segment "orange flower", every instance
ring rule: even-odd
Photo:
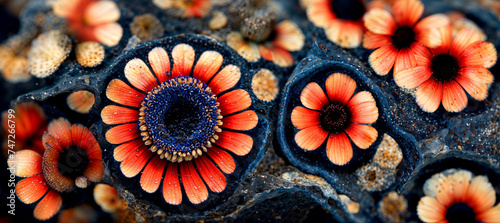
[[[107,141],[118,146],[114,150],[114,159],[121,162],[120,169],[127,178],[135,177],[142,171],[140,182],[142,189],[150,194],[156,192],[163,181],[163,197],[168,204],[179,205],[182,201],[184,192],[191,203],[197,204],[206,200],[209,194],[207,188],[216,193],[224,191],[227,184],[225,174],[232,174],[236,167],[234,159],[230,153],[240,156],[248,155],[253,146],[253,138],[242,131],[252,130],[258,124],[258,115],[252,110],[248,110],[252,103],[250,96],[245,90],[232,88],[240,81],[241,74],[239,67],[228,63],[221,69],[224,59],[222,55],[215,51],[204,51],[196,62],[195,49],[186,44],[177,44],[172,51],[173,66],[171,68],[170,57],[162,47],[155,48],[148,53],[148,60],[153,72],[143,60],[136,58],[129,61],[125,66],[124,75],[130,84],[116,78],[109,83],[106,93],[107,97],[119,105],[108,105],[100,112],[103,122],[110,125],[116,125],[106,132]]]
[[[160,8],[164,10],[169,9],[174,9],[178,11],[173,13],[178,13],[180,17],[185,18],[189,18],[196,17],[201,18],[206,16],[210,11],[213,5],[212,0],[153,0],[153,4]]]
[[[309,83],[302,91],[300,97],[301,102],[305,107],[299,106],[295,107],[292,112],[291,117],[292,124],[300,130],[295,136],[295,141],[299,147],[305,150],[315,150],[322,145],[327,138],[326,150],[327,156],[332,163],[339,165],[344,165],[352,159],[353,151],[349,138],[353,141],[355,145],[362,149],[367,149],[376,140],[378,133],[376,129],[368,125],[374,123],[378,118],[378,109],[371,93],[364,91],[359,92],[354,95],[356,88],[356,82],[346,74],[336,73],[329,76],[326,81],[325,85],[327,96],[316,82]]]
[[[448,18],[444,15],[438,14],[427,17],[419,21],[423,12],[424,8],[423,4],[418,0],[401,0],[395,2],[392,7],[392,14],[385,10],[378,8],[373,9],[366,13],[363,19],[365,26],[368,30],[365,34],[363,41],[363,47],[370,49],[377,49],[369,57],[369,63],[376,73],[380,75],[387,75],[394,66],[394,74],[404,69],[415,66],[416,62],[415,55],[427,47],[436,47],[442,44],[438,29],[449,24]]]
[[[54,14],[58,16],[66,19],[71,30],[76,34],[76,38],[81,42],[90,41],[98,42],[108,46],[116,46],[122,38],[123,32],[121,25],[116,22],[120,17],[120,11],[115,2],[107,0],[102,1],[94,0],[56,0],[53,5]]]
[[[416,65],[412,67],[396,72],[394,76],[395,81],[398,86],[409,88],[417,88],[416,97],[417,102],[424,111],[431,112],[435,112],[441,103],[446,110],[450,112],[458,112],[464,109],[467,105],[468,100],[464,90],[473,98],[480,101],[486,99],[488,92],[488,84],[493,83],[493,76],[487,68],[491,67],[496,63],[497,57],[497,53],[493,44],[480,41],[480,35],[476,32],[472,30],[464,29],[457,34],[452,40],[452,31],[450,25],[441,29],[442,41],[442,46],[429,50],[425,49],[421,54],[416,56]]]
[[[451,169],[434,175],[424,183],[424,192],[425,196],[420,199],[417,208],[417,213],[420,219],[425,222],[498,222],[500,218],[500,205],[494,206],[496,198],[494,189],[486,176],[480,176],[472,177],[471,171]]]
[[[102,180],[103,172],[102,156],[100,147],[91,132],[83,126],[78,124],[71,125],[67,120],[61,118],[51,122],[48,126],[48,131],[42,137],[44,148],[42,152],[27,149],[19,151],[10,157],[8,161],[9,167],[13,170],[15,175],[27,178],[18,182],[16,186],[16,193],[21,201],[28,204],[41,200],[34,209],[34,217],[40,220],[46,220],[52,217],[60,210],[62,203],[62,198],[60,193],[65,192],[72,191],[76,186],[82,188],[87,187],[90,182],[96,182]]]

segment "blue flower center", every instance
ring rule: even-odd
[[[139,129],[146,145],[149,146],[150,150],[157,153],[161,158],[165,158],[173,162],[181,162],[185,160],[190,160],[197,157],[207,150],[218,138],[216,132],[221,132],[220,125],[222,125],[220,112],[216,96],[212,93],[210,88],[196,78],[188,77],[178,77],[173,79],[166,81],[149,92],[142,102],[139,117]]]

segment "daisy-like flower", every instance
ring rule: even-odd
[[[425,6],[418,0],[401,0],[395,1],[392,7],[392,14],[386,10],[379,8],[375,8],[366,13],[363,18],[365,26],[368,31],[364,34],[363,47],[369,49],[376,49],[369,57],[369,61],[370,65],[378,75],[387,75],[394,66],[394,73],[416,65],[415,55],[427,47],[433,48],[442,44],[438,28],[445,26],[449,24],[448,18],[444,15],[440,14],[433,15],[420,20],[422,14]]]
[[[418,217],[424,222],[447,222],[451,223],[458,222],[464,223],[469,222],[499,222],[500,218],[500,205],[494,206],[496,199],[495,191],[492,185],[486,176],[477,176],[473,177],[471,171],[463,170],[451,169],[434,175],[424,183],[424,192],[425,196],[420,199],[417,208]]]
[[[180,17],[185,18],[189,18],[196,17],[200,18],[204,17],[209,14],[213,4],[211,0],[153,0],[153,4],[160,8],[164,10],[171,9],[175,9],[174,14]]]
[[[9,126],[15,125],[15,139],[9,138],[5,135],[3,142],[3,151],[5,156],[9,150],[16,152],[22,149],[27,149],[43,153],[44,149],[42,142],[42,136],[47,128],[47,120],[45,114],[40,106],[33,102],[19,103],[12,108],[14,112],[9,120],[9,113],[6,111],[2,113],[2,128],[6,133],[10,130]],[[8,144],[8,140],[13,140],[15,144]]]
[[[238,54],[250,62],[257,62],[261,57],[266,60],[273,61],[273,63],[281,67],[289,67],[294,63],[294,59],[290,51],[299,51],[304,47],[305,37],[300,29],[293,21],[285,20],[276,25],[270,33],[270,35],[265,37],[263,41],[253,41],[244,37],[240,32],[231,32],[226,38],[227,45],[234,49]]]
[[[497,53],[493,44],[481,41],[478,32],[466,29],[461,30],[452,40],[452,33],[450,25],[440,29],[442,35],[442,46],[432,49],[422,51],[421,55],[416,56],[416,65],[393,74],[397,85],[403,87],[412,89],[418,87],[416,94],[416,101],[424,111],[431,112],[435,112],[441,103],[446,110],[450,112],[458,112],[464,109],[467,105],[468,100],[464,90],[472,97],[479,101],[486,99],[488,92],[488,84],[493,83],[493,76],[487,68],[491,67],[496,63],[497,57]]]
[[[100,112],[103,122],[110,125],[116,125],[106,132],[107,141],[118,146],[114,150],[114,160],[121,162],[120,167],[122,173],[129,178],[134,177],[142,171],[140,182],[142,189],[149,193],[155,193],[162,183],[163,198],[167,203],[175,205],[182,204],[183,192],[192,204],[197,204],[206,200],[209,195],[208,190],[217,193],[224,191],[227,184],[225,174],[232,174],[236,167],[235,161],[232,155],[243,156],[247,155],[253,147],[253,138],[242,131],[252,130],[258,124],[258,115],[252,110],[248,110],[252,103],[249,93],[241,89],[233,89],[240,79],[241,75],[239,67],[229,64],[221,68],[224,61],[223,55],[215,51],[204,51],[196,62],[194,48],[187,44],[177,44],[169,55],[163,47],[153,48],[148,55],[149,64],[138,58],[132,59],[125,65],[124,74],[129,83],[116,78],[109,83],[106,93],[107,97],[119,105],[108,105]],[[170,63],[170,55],[173,59],[173,67]]]
[[[326,148],[326,152],[327,156],[331,162],[337,165],[344,165],[352,159],[353,151],[349,137],[356,146],[362,149],[367,149],[376,140],[378,133],[376,129],[369,125],[375,122],[378,118],[378,109],[375,101],[370,92],[362,91],[354,94],[356,89],[356,83],[352,78],[347,75],[339,73],[334,73],[328,77],[325,83],[326,95],[320,85],[315,82],[310,83],[301,91],[300,100],[305,107],[299,106],[295,107],[292,112],[291,117],[292,124],[300,131],[295,134],[295,141],[300,148],[310,151],[318,149],[327,139]]]
[[[61,193],[72,191],[75,187],[85,188],[92,182],[97,182],[103,179],[103,171],[102,156],[100,147],[93,135],[87,128],[79,124],[75,124],[71,125],[67,120],[61,118],[51,122],[48,126],[48,131],[44,134],[42,138],[44,149],[42,152],[28,149],[22,150],[9,157],[8,162],[9,166],[16,176],[27,178],[18,182],[16,186],[16,192],[20,200],[26,204],[30,204],[41,200],[36,206],[34,210],[34,217],[40,220],[47,220],[53,216],[60,210],[62,203]]]
[[[110,47],[118,44],[122,37],[123,33],[122,27],[117,22],[120,17],[120,11],[115,2],[107,0],[100,1],[96,0],[56,0],[53,4],[53,10],[54,14],[67,20],[70,30],[75,33],[77,39],[81,42],[89,41],[98,42]]]

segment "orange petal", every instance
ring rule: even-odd
[[[101,117],[104,123],[111,125],[117,124],[121,124],[125,123],[134,122],[138,121],[139,117],[139,112],[138,110],[112,105],[107,105],[101,112]]]
[[[237,89],[226,93],[219,97],[216,101],[220,103],[219,107],[221,110],[221,115],[225,115],[230,114],[241,111],[251,106],[252,102],[250,96],[246,91],[241,89]]]
[[[388,74],[392,68],[393,66],[398,53],[398,51],[393,44],[388,44],[390,45],[385,45],[371,53],[369,57],[369,63],[370,65],[378,75],[382,75],[383,76]]]
[[[221,54],[215,51],[204,51],[198,60],[194,69],[193,73],[193,77],[196,78],[205,83],[209,83],[208,82],[219,70],[223,62],[223,58]],[[214,90],[214,88],[211,89]]]
[[[217,145],[224,149],[225,149],[239,156],[243,156],[248,154],[249,153],[253,146],[253,138],[245,134],[227,131],[221,131],[223,132],[216,134],[220,137],[219,138],[215,143]]]
[[[480,35],[476,32],[472,30],[468,29],[462,29],[456,34],[451,43],[450,51],[449,54],[455,57],[458,57],[467,47],[473,43],[481,40],[481,39]]]
[[[438,108],[441,103],[443,96],[443,86],[442,82],[438,81],[436,81],[433,79],[429,79],[418,87],[416,94],[416,99],[417,103],[422,109],[423,110],[427,112],[435,112]]]
[[[137,128],[137,123],[130,123],[132,124],[127,124],[119,125],[110,129],[106,132],[106,137],[107,141],[113,144],[121,144],[125,142],[127,142],[139,137],[141,135],[140,134]]]
[[[328,1],[318,1],[311,4],[307,7],[307,16],[310,22],[311,21],[315,26],[320,27],[326,27],[331,21],[335,19],[335,16]]]
[[[146,149],[141,149],[138,151],[136,150],[121,163],[120,168],[122,172],[126,177],[130,178],[135,176],[142,170],[153,154],[152,152]]]
[[[111,47],[117,45],[120,41],[123,35],[123,29],[120,24],[119,24],[115,22],[111,23],[108,23],[96,26],[93,30],[93,34],[97,40],[99,42],[109,47]]]
[[[416,65],[416,61],[415,56],[411,48],[403,48],[399,50],[394,66],[394,74],[406,69],[415,67]]]
[[[82,125],[78,124],[73,124],[71,129],[72,133],[73,141],[73,145],[81,148],[86,151],[92,149],[97,143],[98,145],[97,141],[93,135],[88,128],[87,128]]]
[[[60,142],[56,139],[50,134],[46,132],[42,137],[42,142],[45,148],[48,149],[50,148],[58,151],[61,152],[63,151],[63,149],[59,143]]]
[[[115,2],[111,1],[97,1],[90,3],[84,11],[84,21],[86,25],[90,26],[94,26],[98,25],[117,21],[120,17],[120,11],[117,6]]]
[[[162,83],[170,78],[170,59],[167,53],[164,49],[160,47],[156,47],[148,53],[148,57],[149,63],[151,66],[154,72],[160,83]]]
[[[443,44],[442,41],[441,34],[438,29],[426,29],[417,33],[415,37],[415,40],[426,46],[430,48],[435,48],[440,46]]]
[[[418,0],[402,0],[394,2],[392,9],[395,19],[399,26],[407,26],[411,27],[419,20],[423,13],[424,9],[424,5]]]
[[[272,59],[273,63],[281,67],[287,67],[291,66],[294,62],[294,59],[291,53],[285,49],[278,47],[273,47],[271,51],[272,53]]]
[[[263,45],[259,45],[258,47],[260,54],[264,59],[272,61],[273,60],[273,56],[271,46]]]
[[[236,165],[233,158],[230,154],[223,150],[217,148],[217,147],[213,147],[209,149],[207,153],[214,162],[224,173],[229,174],[233,173],[236,167]]]
[[[59,118],[49,123],[48,128],[48,133],[50,133],[58,142],[62,149],[67,148],[71,146],[72,145],[71,126],[71,125],[68,120],[67,120],[63,118]]]
[[[418,22],[414,27],[415,32],[417,32],[417,33],[426,29],[438,29],[445,26],[449,25],[449,19],[446,15],[442,14],[433,14],[433,15],[426,17]]]
[[[328,132],[325,130],[320,126],[314,126],[307,128],[300,131],[296,133],[295,137],[295,141],[299,147],[305,150],[316,150],[324,142],[328,135]]]
[[[448,54],[450,50],[450,46],[452,41],[452,35],[453,31],[451,25],[447,25],[436,30],[439,32],[441,38],[441,42],[439,46],[435,46],[434,48],[430,48],[430,49],[434,55],[447,54]],[[426,35],[429,33],[423,33],[420,35]]]
[[[368,32],[365,32],[363,40],[363,47],[369,49],[375,49],[390,43],[392,42],[392,38],[390,36],[386,35],[377,34],[370,31],[366,31]]]
[[[142,139],[139,138],[132,141],[123,144],[118,146],[114,149],[114,158],[115,160],[120,162],[126,159],[129,155],[133,153],[132,151],[137,150],[145,150],[147,149],[142,140]],[[138,148],[141,147],[142,145],[142,148]]]
[[[397,26],[391,14],[385,10],[377,8],[375,8],[366,13],[365,14],[363,18],[365,27],[370,31],[377,34],[388,35],[392,35],[396,29],[398,27]]]
[[[233,87],[237,84],[240,79],[241,73],[239,67],[232,65],[228,65],[222,69],[210,82],[208,85],[211,89],[213,93],[217,95],[218,94],[227,90]]]
[[[16,187],[16,191],[17,195],[22,202],[28,204],[29,204],[33,203],[37,201],[46,193],[49,188],[49,187],[44,178],[43,174],[39,174],[22,180],[17,183]]]
[[[194,160],[199,173],[208,187],[211,191],[219,193],[223,191],[226,187],[227,183],[225,177],[218,168],[214,165],[212,161],[210,160],[205,156],[202,156]]]
[[[419,86],[430,78],[432,74],[432,71],[430,67],[422,66],[417,66],[415,67],[411,67],[407,69],[402,70],[398,72],[394,72],[394,80],[396,84],[400,87],[411,89],[415,88]]]
[[[433,56],[430,50],[419,42],[414,42],[410,47],[411,49],[414,53],[416,61],[416,65],[419,66],[431,66],[431,61],[433,58]]]
[[[159,188],[163,174],[164,169],[167,163],[167,161],[163,160],[158,156],[154,156],[150,162],[146,167],[142,173],[141,176],[140,180],[140,184],[143,190],[149,193],[153,193],[154,192]]]
[[[68,107],[74,111],[76,111],[83,114],[88,114],[95,102],[95,99],[94,94],[88,91],[82,90],[80,91],[72,92],[67,98],[67,103]]]
[[[145,94],[134,89],[124,82],[118,79],[113,79],[109,84],[106,91],[106,95],[110,100],[123,105],[126,105],[134,107],[140,107],[141,103],[143,100],[145,96]]]
[[[317,83],[313,82],[311,82],[303,89],[301,93],[300,98],[301,101],[304,106],[310,109],[318,110],[322,110],[329,102],[328,98],[327,97],[321,88]]]
[[[367,125],[362,125],[352,123],[354,124],[349,125],[349,126],[345,131],[349,137],[356,145],[357,146],[362,149],[366,149],[368,148],[376,141],[378,134],[377,130],[371,126]]]
[[[187,196],[191,203],[198,204],[204,201],[208,198],[208,191],[205,185],[191,162],[181,162],[180,165],[180,170],[182,182]]]
[[[181,203],[182,201],[182,193],[179,181],[178,168],[178,164],[176,163],[169,163],[168,167],[167,168],[162,188],[163,196],[166,202],[173,205],[177,205]]]
[[[361,22],[357,22],[340,20],[333,20],[328,26],[325,30],[325,33],[328,39],[343,48],[355,48],[359,46],[362,41],[363,31],[363,27]]]
[[[356,88],[356,82],[349,76],[345,74],[340,73],[336,73],[329,76],[325,82],[327,95],[331,102],[339,102],[345,105],[353,95]]]
[[[172,77],[185,76],[189,76],[191,72],[194,63],[195,57],[195,52],[193,48],[189,45],[185,44],[177,44],[172,51],[172,55],[174,63],[172,71]]]
[[[327,156],[331,162],[335,164],[340,166],[344,165],[352,159],[353,153],[352,147],[350,142],[345,133],[341,132],[341,133],[334,134],[336,133],[331,133],[328,138],[327,146],[326,150],[327,152]]]
[[[42,155],[32,150],[24,149],[26,150],[21,150],[10,156],[7,162],[11,170],[13,170],[15,175],[21,177],[29,177],[33,176],[42,172]]]
[[[91,160],[102,160],[102,152],[100,147],[98,143],[92,147],[92,148],[87,151],[88,159]]]
[[[298,106],[293,109],[291,116],[291,119],[292,123],[296,128],[300,129],[304,129],[313,126],[317,126],[321,124],[319,117],[320,116],[320,112],[308,109],[301,106]]]
[[[434,198],[429,196],[424,196],[426,197],[421,198],[417,206],[417,213],[420,220],[427,222],[441,222],[445,221],[445,217],[447,209]]]
[[[103,176],[103,164],[101,160],[90,160],[87,168],[84,172],[83,174],[86,178],[92,182],[98,182],[102,180]]]
[[[473,208],[475,213],[480,213],[484,212],[489,209],[492,208],[495,203],[495,190],[492,185],[488,180],[487,176],[477,176],[472,179],[467,194],[466,202]]]
[[[228,116],[224,116],[222,120],[223,125],[221,127],[235,130],[239,130],[244,131],[252,129],[258,124],[258,117],[256,113],[252,110],[248,110],[234,115]]]
[[[470,96],[479,101],[485,100],[488,95],[488,86],[485,84],[478,81],[473,77],[472,77],[465,75],[458,75],[455,79],[465,90]]]
[[[493,222],[498,221],[499,218],[500,220],[500,204],[497,204],[496,206],[487,210],[486,211],[479,214],[476,217],[479,222]]]
[[[61,195],[57,192],[53,190],[50,190],[47,194],[37,205],[34,210],[34,217],[39,220],[46,220],[54,216],[60,209],[62,205],[62,199]]]
[[[467,67],[462,67],[458,72],[459,74],[468,76],[471,79],[478,82],[482,83],[489,84],[493,83],[494,79],[494,78],[491,72],[487,69],[483,67],[479,66],[465,66]]]
[[[148,66],[140,59],[136,58],[129,61],[126,65],[124,70],[125,76],[130,83],[135,87],[144,92],[149,92],[154,88],[158,86],[158,84],[154,76],[151,72]]]
[[[461,111],[467,106],[468,100],[466,95],[464,91],[460,85],[457,82],[453,81],[443,82],[443,100],[442,102],[445,109],[450,112],[457,112]]]
[[[298,51],[302,49],[305,41],[305,37],[300,28],[295,23],[290,20],[284,20],[275,26],[274,30],[275,34],[275,37],[273,41],[273,45],[279,47],[288,51]]]
[[[497,53],[495,48],[492,43],[480,42],[475,42],[467,47],[459,57],[458,59],[460,67],[469,66],[481,66],[485,68],[489,68],[493,66],[497,60]]]
[[[378,113],[378,109],[375,101],[371,93],[366,91],[363,91],[356,94],[347,104],[347,106],[351,112],[352,117],[350,122],[359,123],[370,124],[375,122],[378,118],[379,114]]]

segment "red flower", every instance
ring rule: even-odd
[[[221,69],[223,62],[222,55],[214,51],[204,51],[196,63],[194,49],[188,44],[179,44],[172,49],[173,65],[171,69],[170,58],[164,48],[158,47],[149,52],[148,58],[153,74],[143,60],[137,58],[128,62],[124,69],[125,76],[130,85],[116,78],[109,83],[106,94],[109,99],[120,106],[109,105],[102,110],[101,116],[104,123],[115,126],[107,131],[106,138],[110,143],[118,145],[114,150],[114,159],[121,162],[120,169],[125,176],[131,178],[142,172],[140,184],[144,191],[151,193],[156,192],[163,181],[163,197],[168,204],[179,205],[182,201],[183,193],[181,187],[191,203],[196,204],[203,202],[208,198],[208,189],[213,192],[223,192],[227,184],[225,174],[232,174],[236,167],[234,160],[230,152],[241,157],[249,153],[253,146],[253,137],[239,131],[252,130],[258,123],[257,113],[249,109],[252,102],[248,93],[241,89],[232,89],[240,80],[241,73],[239,67],[230,64]]]
[[[364,17],[364,22],[365,26],[368,30],[365,34],[363,42],[363,46],[368,49],[377,49],[369,56],[369,63],[376,73],[380,75],[387,75],[394,65],[394,73],[416,65],[415,54],[425,49],[425,47],[436,47],[442,44],[438,29],[448,24],[448,18],[444,15],[438,14],[427,17],[419,21],[424,9],[423,4],[417,0],[401,0],[395,2],[392,7],[392,16],[388,11],[378,8],[373,9],[366,13]]]
[[[20,200],[28,205],[41,199],[34,210],[34,217],[40,220],[46,220],[52,217],[60,210],[62,203],[62,198],[60,193],[73,190],[76,186],[82,188],[87,187],[90,182],[97,182],[102,180],[103,172],[102,156],[100,147],[91,132],[83,126],[78,124],[71,125],[67,120],[61,118],[51,122],[48,126],[48,131],[42,137],[44,147],[44,151],[40,152],[28,149],[22,150],[9,157],[8,163],[15,175],[27,178],[18,182],[16,186],[16,192]]]
[[[177,14],[183,18],[189,18],[196,17],[200,18],[204,17],[209,14],[213,4],[211,0],[153,0],[153,4],[160,8],[164,10],[169,9],[174,9],[177,11],[173,13]]]
[[[378,109],[371,93],[364,91],[359,92],[354,95],[356,88],[356,82],[346,74],[336,73],[329,76],[325,83],[326,95],[320,86],[315,82],[309,83],[302,91],[300,97],[301,102],[305,107],[299,106],[295,107],[291,115],[291,120],[293,125],[300,130],[295,136],[295,140],[298,146],[305,150],[315,150],[322,145],[327,138],[326,151],[329,160],[335,164],[340,165],[344,165],[351,160],[353,153],[352,147],[349,138],[361,149],[367,149],[376,140],[378,133],[376,129],[371,126],[367,125],[375,122],[378,118]]]
[[[498,222],[500,218],[500,205],[494,206],[496,198],[494,189],[486,176],[480,176],[472,177],[471,171],[451,169],[434,175],[424,183],[424,192],[426,196],[419,201],[417,208],[417,213],[420,219],[425,222]]]
[[[458,112],[464,109],[467,105],[468,100],[464,90],[472,97],[477,100],[482,101],[487,97],[488,91],[488,84],[493,83],[493,76],[487,68],[491,67],[496,63],[497,57],[497,53],[493,44],[480,41],[480,37],[479,33],[471,30],[465,29],[459,32],[452,41],[452,27],[448,26],[441,29],[443,45],[439,47],[429,50],[422,51],[421,54],[416,56],[416,65],[412,67],[408,68],[394,74],[395,81],[398,86],[409,88],[417,88],[416,97],[417,102],[424,111],[431,112],[435,112],[441,103],[446,110],[452,112]]]

